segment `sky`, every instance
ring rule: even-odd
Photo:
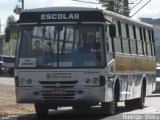
[[[100,4],[93,4],[77,2],[70,0],[24,0],[24,8],[26,9],[37,8],[46,7],[63,6],[72,6],[89,7],[93,7],[102,8]],[[14,15],[17,20],[19,16],[14,13],[13,10],[14,10],[16,5],[19,5],[21,8],[21,2],[17,2],[21,0],[0,0],[0,21],[2,25],[1,29],[1,33],[3,33],[5,28],[7,17],[11,15]],[[151,0],[151,2],[149,3],[140,11],[134,16],[133,15],[132,19],[137,19],[137,20],[142,17],[148,18],[152,18],[157,19],[155,18],[160,18],[160,9],[159,4],[160,6],[160,0]],[[142,2],[133,9],[131,11],[130,15],[132,15],[149,0],[143,0]],[[84,0],[82,1],[93,2],[97,2],[97,0]],[[129,1],[134,1],[136,3],[141,0],[131,0]],[[131,4],[130,3],[130,8],[131,8],[135,5]]]

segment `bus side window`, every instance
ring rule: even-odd
[[[111,39],[109,35],[109,28],[107,24],[105,27],[105,33],[106,39],[105,37],[107,50],[109,52],[113,52],[112,49],[112,43]]]
[[[138,54],[138,50],[137,39],[136,28],[137,27],[133,26],[133,33],[135,42],[136,48],[135,47],[136,51],[136,54]]]
[[[146,35],[147,47],[148,56],[152,56],[151,47],[150,34],[150,30],[146,30]]]
[[[129,28],[128,22],[126,25],[125,23],[126,29],[127,38],[128,42],[129,52],[131,55],[131,48],[130,41],[129,37],[130,39]]]
[[[122,53],[121,39],[121,30],[119,25],[119,21],[114,20],[113,23],[114,25],[115,23],[116,29],[117,33],[116,31],[116,38],[115,36],[114,41],[113,44],[114,42],[115,52]]]
[[[139,55],[143,55],[143,44],[141,38],[142,40],[141,31],[140,33],[140,28],[136,27],[136,29],[137,41],[138,53]]]
[[[151,52],[151,56],[153,56],[152,45],[151,32],[152,31],[148,30],[148,33],[149,37],[148,35],[149,39]]]
[[[146,31],[143,27],[143,43],[144,49],[144,53],[147,57],[148,53],[147,48],[147,43],[146,32],[144,31]]]
[[[124,53],[129,53],[129,44],[127,36],[127,33],[126,30],[127,32],[126,28],[126,24],[122,23],[121,24],[122,36],[123,50]]]
[[[155,45],[154,37],[154,33],[152,29],[151,34],[151,38],[152,46],[153,56],[155,56],[155,48],[154,45],[155,47],[154,43]]]
[[[134,27],[130,25],[129,26],[129,32],[130,40],[131,52],[132,54],[136,54],[136,41],[134,37],[134,33],[135,35],[134,30],[135,27]]]

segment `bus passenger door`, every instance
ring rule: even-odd
[[[106,85],[106,93],[105,98],[106,96],[105,100],[108,101],[112,101],[113,95],[113,81],[109,80],[110,78],[112,79],[114,75],[115,69],[115,61],[113,49],[113,42],[109,34],[109,28],[107,24],[105,27],[105,42],[106,58],[106,64],[107,62],[106,71],[106,77],[108,80],[107,84]]]

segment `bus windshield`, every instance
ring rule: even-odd
[[[30,67],[48,68],[75,67],[104,67],[105,63],[104,45],[103,42],[102,29],[103,29],[102,25],[86,25],[80,24],[82,25],[44,25],[38,26],[28,25],[24,25],[20,27],[19,42],[17,52],[17,56],[16,67]]]

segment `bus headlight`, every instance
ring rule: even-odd
[[[18,81],[19,85],[24,85],[26,82],[27,81],[23,78],[20,78]]]
[[[23,78],[20,78],[18,82],[19,84],[19,86],[26,86],[31,85],[33,81],[31,79],[27,79],[27,80]]]
[[[92,80],[93,83],[95,84],[99,84],[99,79],[96,77],[95,76]]]
[[[84,81],[88,84],[89,84],[91,80],[88,78]]]
[[[32,84],[32,80],[30,79],[28,79],[27,82],[28,84]]]

